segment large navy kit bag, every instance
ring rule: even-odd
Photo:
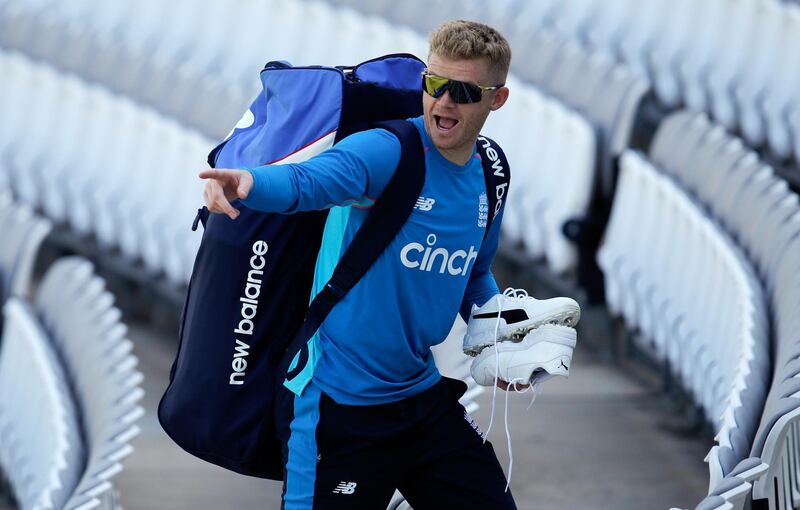
[[[303,367],[306,344],[332,308],[348,292],[395,236],[411,213],[424,181],[424,155],[416,127],[402,120],[422,114],[421,77],[425,64],[412,55],[398,54],[377,58],[352,67],[293,67],[281,62],[269,62],[261,73],[262,91],[229,136],[208,155],[211,167],[236,168],[303,161],[316,155],[352,133],[373,127],[387,128],[401,140],[402,153],[397,170],[338,263],[328,284],[312,297],[314,271],[328,210],[288,214],[266,213],[235,204],[241,213],[236,220],[201,209],[195,222],[203,221],[203,238],[194,265],[181,320],[179,349],[170,373],[170,382],[157,410],[162,427],[177,444],[195,456],[239,473],[280,480],[283,476],[279,444],[275,437],[272,409],[276,386],[282,382],[290,361],[299,353],[298,367]],[[509,182],[508,166],[500,148],[482,137],[478,144],[483,160],[491,211],[499,212]]]

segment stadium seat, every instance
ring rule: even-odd
[[[510,83],[517,91],[510,96],[508,105],[489,118],[485,129],[486,135],[502,141],[511,166],[514,182],[505,213],[503,227],[512,242],[522,242],[528,254],[535,259],[543,258],[554,273],[563,274],[574,268],[578,260],[575,248],[562,232],[563,225],[568,219],[585,216],[588,207],[594,179],[595,157],[595,135],[590,125],[580,116],[570,111],[556,100],[547,98],[535,90],[510,79]],[[531,156],[531,146],[536,148],[535,156]]]
[[[735,510],[744,510],[746,506],[754,481],[760,479],[766,473],[768,466],[756,458],[748,458],[743,460],[731,471],[729,475],[719,480],[710,491],[708,496],[694,508],[699,509],[718,509],[725,508]]]
[[[545,236],[546,246],[545,250],[549,268],[553,274],[563,274],[577,265],[576,247],[563,234],[563,225],[570,219],[583,217],[587,212],[594,182],[595,158],[595,140],[594,133],[588,122],[578,115],[571,112],[565,112],[560,135],[563,141],[564,147],[570,149],[563,151],[557,161],[563,171],[559,172],[554,167],[551,171],[554,177],[550,189],[551,203],[544,213]],[[541,185],[537,180],[533,185]]]
[[[8,477],[21,508],[62,509],[80,479],[86,448],[81,437],[77,408],[67,389],[69,385],[58,359],[30,306],[20,299],[14,298],[7,301],[3,311],[5,320],[0,358],[0,464]]]
[[[754,262],[770,303],[775,350],[774,366],[775,372],[771,380],[753,371],[747,375],[745,388],[759,390],[741,393],[742,406],[734,414],[734,421],[751,425],[740,427],[744,437],[754,437],[751,453],[771,466],[768,477],[754,485],[754,499],[769,499],[772,508],[777,504],[791,506],[792,491],[785,481],[800,474],[790,458],[795,455],[786,437],[793,437],[800,386],[795,376],[800,372],[796,359],[800,354],[794,341],[798,321],[796,311],[800,301],[800,200],[781,179],[751,151],[744,149],[742,142],[728,135],[719,140],[719,128],[702,115],[696,115],[689,121],[683,112],[667,119],[657,133],[652,150],[653,157],[662,162],[662,166],[687,186],[719,221],[735,236]],[[667,140],[682,136],[694,136],[700,142],[681,160],[664,148]],[[761,332],[768,321],[766,310],[756,309],[746,327]],[[764,334],[751,351],[752,361],[767,364]],[[762,416],[745,410],[749,407],[759,408],[763,388],[769,391]],[[697,174],[680,170],[681,166],[694,167]],[[747,279],[756,280],[755,274],[749,274]],[[695,135],[684,134],[688,127]],[[753,430],[756,421],[760,424]]]
[[[747,261],[732,241],[670,178],[661,174],[638,153],[626,152],[621,160],[621,176],[606,236],[598,254],[598,262],[606,277],[606,294],[610,310],[620,314],[630,329],[639,331],[639,343],[663,361],[668,361],[671,369],[705,411],[714,428],[720,449],[712,450],[708,457],[712,487],[742,459],[748,456],[759,412],[765,396],[768,365],[766,302],[759,283]],[[729,317],[740,317],[741,321],[729,321]],[[720,458],[720,451],[730,452]],[[660,244],[660,238],[671,246]]]
[[[747,46],[745,58],[747,71],[742,74],[734,89],[734,95],[739,116],[739,125],[744,138],[752,146],[760,146],[764,143],[766,132],[762,110],[764,101],[771,92],[771,83],[774,79],[773,72],[784,63],[780,57],[776,62],[775,57],[783,53],[783,49],[781,18],[783,14],[783,8],[777,1],[753,1],[755,10],[752,30],[755,36]]]
[[[698,135],[697,130],[690,128],[690,124],[693,120],[694,115],[686,110],[673,114],[662,120],[649,148],[649,155],[654,163],[671,171],[675,165],[673,161],[676,152],[679,151],[688,156],[687,145],[697,142]]]
[[[182,285],[188,281],[200,236],[189,229],[196,210],[202,203],[203,182],[196,178],[196,172],[206,166],[205,158],[212,145],[211,141],[124,98],[112,95],[107,90],[82,82],[74,76],[64,75],[49,67],[36,64],[16,54],[0,52],[0,67],[10,70],[12,78],[18,76],[18,92],[3,97],[0,101],[14,111],[15,103],[27,104],[35,94],[49,105],[49,114],[66,119],[63,126],[55,126],[43,116],[35,116],[29,130],[38,136],[27,136],[0,123],[0,128],[9,133],[9,139],[19,138],[18,144],[6,142],[6,151],[16,155],[8,177],[13,189],[31,205],[39,207],[55,221],[67,223],[77,235],[94,237],[102,247],[110,250],[118,247],[131,260],[141,259],[152,273],[165,272],[171,284]],[[67,133],[83,132],[81,147]]]
[[[770,508],[793,508],[796,491],[793,481],[797,479],[796,446],[797,439],[796,425],[800,416],[800,398],[785,397],[769,401],[764,411],[764,417],[753,447],[752,455],[760,458],[770,466],[764,476],[753,484],[753,501],[763,505],[768,504]]]
[[[137,359],[131,354],[132,344],[125,337],[126,330],[120,321],[121,314],[113,305],[113,297],[105,289],[104,282],[94,274],[91,264],[84,259],[70,257],[59,260],[47,271],[37,292],[36,306],[65,365],[65,372],[73,383],[83,414],[82,418],[86,433],[88,452],[87,465],[68,507],[89,496],[96,498],[112,489],[111,479],[122,469],[120,462],[133,451],[128,442],[140,432],[136,422],[142,415],[144,410],[136,404],[144,394],[140,387],[143,377],[136,369]]]
[[[793,7],[784,9],[779,21],[782,25],[779,29],[781,38],[778,43],[782,47],[772,55],[769,83],[771,87],[770,92],[763,97],[763,113],[765,118],[768,142],[771,149],[779,158],[789,158],[792,154],[792,147],[800,148],[798,144],[792,140],[792,126],[790,110],[797,107],[796,93],[800,74],[800,63],[795,59],[783,59],[783,55],[790,55],[800,53],[800,37],[795,36],[800,32],[800,7],[796,3]]]
[[[556,33],[547,29],[537,29],[533,28],[523,35],[523,38],[518,45],[519,49],[515,55],[515,59],[525,63],[520,67],[519,76],[536,84],[546,83],[558,63],[564,40]]]
[[[0,230],[3,234],[3,241],[0,245],[0,302],[11,296],[30,296],[33,270],[40,245],[51,229],[51,224],[43,218],[36,216],[30,208],[22,204],[15,202],[8,190],[0,189]]]

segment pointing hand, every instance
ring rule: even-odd
[[[227,214],[232,219],[236,219],[240,214],[238,210],[231,205],[231,201],[237,199],[246,199],[253,185],[252,175],[247,170],[225,169],[209,169],[199,172],[199,178],[207,180],[204,195],[205,204],[210,212]]]

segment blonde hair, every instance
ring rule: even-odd
[[[504,83],[508,73],[511,59],[511,50],[507,41],[498,31],[487,25],[481,23],[463,20],[446,21],[430,34],[430,54],[435,54],[441,57],[456,60],[465,60],[485,58],[489,65],[489,71],[498,82],[490,85]]]

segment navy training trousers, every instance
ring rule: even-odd
[[[516,509],[511,493],[505,491],[506,479],[490,442],[485,442],[476,424],[458,401],[466,389],[466,383],[444,377],[435,386],[417,395],[392,403],[368,406],[338,405],[312,381],[300,397],[281,387],[275,402],[275,416],[278,436],[281,441],[284,466],[283,510],[316,509],[381,510],[386,508],[395,489],[399,490],[415,510],[452,508],[506,510]]]

